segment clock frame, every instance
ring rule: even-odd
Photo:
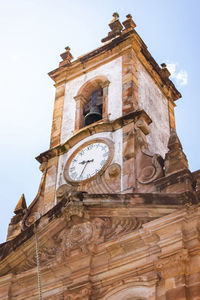
[[[81,145],[71,154],[66,163],[64,169],[64,177],[67,182],[73,185],[78,185],[80,184],[89,182],[93,180],[98,176],[101,175],[112,161],[114,154],[114,145],[112,141],[108,139],[104,138],[104,139],[99,138],[95,138],[86,142]],[[107,145],[109,150],[109,154],[107,159],[105,163],[102,167],[97,173],[90,177],[82,180],[74,180],[70,177],[69,173],[69,169],[72,161],[77,154],[83,149],[88,146],[95,143],[102,143]]]

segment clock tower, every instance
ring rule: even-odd
[[[8,229],[7,243],[0,245],[0,299],[46,299],[71,300],[82,299],[121,300],[138,299],[178,300],[189,299],[198,300],[200,292],[199,239],[199,224],[200,171],[190,172],[187,161],[175,129],[174,102],[182,96],[169,78],[170,74],[165,64],[158,65],[135,30],[136,26],[130,14],[126,15],[126,20],[121,23],[118,14],[114,13],[109,25],[110,30],[99,48],[81,56],[74,60],[69,47],[61,55],[62,60],[57,68],[49,73],[55,84],[56,93],[51,134],[50,148],[37,157],[42,173],[42,177],[38,193],[28,208],[23,194],[16,207]]]
[[[91,194],[114,193],[122,193],[145,191],[154,191],[151,182],[163,175],[163,160],[168,150],[167,146],[171,129],[175,127],[174,118],[174,101],[182,97],[168,77],[170,74],[165,65],[159,67],[148,51],[146,46],[134,29],[136,25],[132,19],[131,15],[127,15],[127,19],[121,24],[117,13],[115,13],[109,25],[111,30],[106,37],[102,39],[102,46],[97,49],[74,60],[68,46],[61,56],[62,60],[57,69],[49,73],[50,77],[54,80],[56,91],[50,149],[36,158],[44,167],[45,178],[43,186],[43,195],[37,199],[37,212],[42,215],[54,206],[58,201],[60,193],[72,191],[84,191]]]

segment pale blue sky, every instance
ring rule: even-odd
[[[116,11],[120,14],[121,22],[125,19],[126,14],[131,13],[137,25],[136,29],[148,47],[150,52],[158,63],[167,62],[175,71],[172,78],[182,95],[182,99],[177,101],[176,114],[177,130],[192,171],[199,169],[200,165],[199,148],[200,150],[199,130],[200,126],[199,71],[200,20],[199,16],[200,4],[199,0],[106,0],[76,0],[72,1],[66,0],[0,0],[0,37],[1,41],[0,54],[0,86],[1,100],[0,136],[1,144],[0,151],[1,163],[0,178],[1,182],[0,197],[0,243],[5,240],[7,227],[16,204],[22,193],[24,193],[28,204],[33,200],[37,192],[41,176],[38,162],[33,158],[49,148],[49,142],[54,96],[53,82],[46,74],[57,67],[60,60],[59,56],[68,44],[71,48],[71,52],[75,58],[101,45],[100,39],[109,31],[108,24],[112,17],[112,13]]]

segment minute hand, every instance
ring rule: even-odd
[[[90,159],[92,160],[89,160],[81,162],[82,164],[85,163],[85,165],[79,177],[79,179],[82,175],[86,167],[89,162],[93,162],[94,160],[95,159]]]
[[[89,161],[88,160],[85,164],[85,165],[79,177],[79,179],[82,175]]]

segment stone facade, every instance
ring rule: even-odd
[[[55,82],[56,91],[50,149],[36,157],[41,164],[42,179],[36,197],[28,208],[23,194],[16,207],[8,229],[7,241],[0,245],[0,300],[24,299],[69,300],[88,299],[101,300],[148,300],[200,300],[200,187],[200,171],[190,172],[186,158],[175,130],[174,103],[181,96],[169,78],[169,72],[164,63],[160,68],[148,51],[146,46],[135,30],[135,24],[130,14],[122,24],[119,20],[119,15],[115,12],[109,26],[111,30],[106,37],[102,39],[103,45],[95,50],[74,60],[69,47],[61,54],[62,60],[57,69],[48,73]],[[101,119],[86,126],[84,124],[84,105],[93,105],[92,93],[100,90],[102,96]],[[81,177],[90,163],[98,162],[99,157],[88,157],[78,161],[77,155],[82,156],[93,147],[104,149],[100,168],[86,178]],[[75,170],[75,162],[82,167],[78,179],[70,178],[69,169]]]

